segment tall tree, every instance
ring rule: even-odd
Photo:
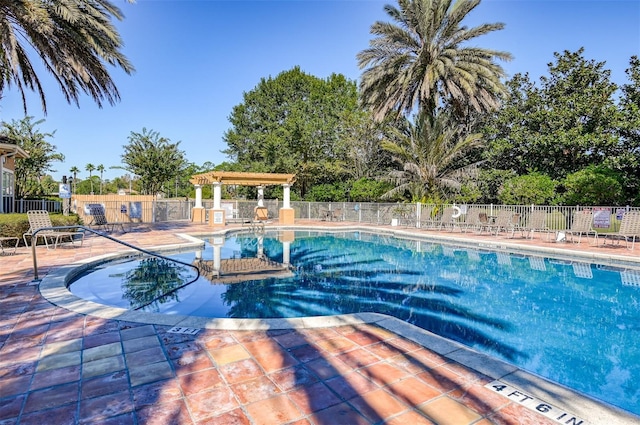
[[[342,180],[348,172],[346,161],[347,146],[346,142],[347,130],[344,125],[348,116],[358,110],[356,84],[343,76],[334,74],[325,80],[306,74],[296,67],[291,70],[283,72],[274,78],[262,79],[255,89],[245,94],[243,103],[235,106],[229,119],[233,127],[223,135],[228,147],[224,152],[244,170],[251,171],[293,173],[297,175],[296,188],[303,196],[311,184],[329,183]]]
[[[621,120],[619,126],[620,139],[622,148],[622,153],[612,162],[612,168],[619,170],[623,173],[625,185],[625,196],[629,204],[640,205],[640,175],[637,170],[640,169],[640,60],[637,56],[633,56],[630,60],[630,65],[626,72],[629,82],[621,87],[622,94],[620,101]]]
[[[47,194],[42,184],[44,176],[53,171],[52,164],[56,161],[64,161],[64,155],[56,152],[56,146],[50,143],[47,139],[52,138],[55,133],[42,133],[36,127],[42,124],[45,120],[32,121],[34,117],[28,116],[18,121],[14,120],[10,123],[3,122],[1,133],[29,153],[29,157],[16,162],[15,176],[16,180],[16,194],[18,198]]]
[[[509,53],[476,47],[468,45],[478,37],[503,28],[503,23],[483,24],[469,29],[462,21],[480,4],[480,0],[398,0],[398,7],[386,5],[384,10],[395,23],[377,21],[370,29],[375,38],[370,41],[370,47],[357,54],[360,69],[366,68],[362,74],[360,88],[364,104],[372,108],[377,119],[381,119],[389,113],[408,114],[417,109],[425,109],[433,116],[437,108],[444,103],[452,103],[460,115],[469,105],[479,112],[497,108],[499,97],[505,92],[500,79],[506,75],[496,60],[511,60]]]
[[[597,165],[608,162],[619,156],[621,147],[617,131],[619,114],[614,97],[618,86],[610,81],[610,71],[604,68],[604,63],[586,59],[582,56],[583,48],[575,52],[554,53],[557,62],[549,64],[549,75],[540,78],[540,88],[531,82],[527,75],[516,74],[508,83],[510,94],[504,105],[491,121],[486,130],[491,139],[490,147],[486,152],[487,161],[503,169],[511,169],[521,176],[535,170],[554,179],[560,179],[589,165]]]
[[[480,133],[467,135],[454,123],[451,114],[441,110],[435,118],[424,111],[416,116],[414,124],[407,120],[404,127],[391,130],[389,137],[382,142],[382,147],[391,153],[399,168],[390,172],[389,179],[395,184],[395,188],[386,193],[385,197],[390,198],[409,194],[412,201],[431,202],[440,202],[453,199],[465,180],[474,176],[477,171],[478,162],[469,162],[469,152],[482,146],[482,138]]]
[[[80,169],[76,166],[72,166],[70,169],[70,171],[73,175],[73,192],[76,193],[77,183],[77,175],[80,171]]]
[[[92,163],[88,163],[85,167],[85,170],[89,172],[89,176],[91,192],[89,193],[92,195],[94,194],[93,185],[92,172],[96,169],[94,165]]]
[[[178,149],[180,142],[173,143],[167,138],[161,137],[158,132],[144,128],[141,133],[131,132],[128,144],[124,146],[124,154],[122,154],[122,162],[128,166],[123,168],[139,176],[143,193],[155,195],[159,193],[166,182],[173,181],[187,164],[184,152]]]
[[[103,185],[103,174],[105,170],[105,166],[103,164],[99,164],[96,168],[96,169],[100,174],[100,195],[102,195]]]
[[[116,66],[129,75],[134,69],[121,51],[123,43],[111,19],[123,20],[123,16],[120,10],[108,0],[0,0],[0,94],[8,87],[15,85],[22,95],[25,114],[27,109],[25,90],[37,91],[40,97],[42,109],[46,114],[46,102],[44,89],[29,56],[31,51],[35,51],[47,71],[53,75],[68,102],[78,104],[80,92],[88,93],[101,108],[104,101],[112,104],[119,100],[120,94],[107,69],[107,65]]]

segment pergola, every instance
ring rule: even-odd
[[[263,190],[265,186],[272,185],[283,185],[283,206],[280,211],[280,224],[292,224],[294,219],[293,210],[290,206],[290,187],[295,181],[295,174],[261,173],[216,171],[210,172],[193,175],[189,181],[194,185],[196,194],[193,220],[203,222],[205,216],[202,204],[202,185],[212,184],[213,188],[213,204],[211,225],[225,225],[224,211],[221,207],[221,189],[222,185],[254,186],[258,188],[258,206],[263,207]]]

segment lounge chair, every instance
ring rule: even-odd
[[[527,238],[532,239],[535,232],[547,232],[547,240],[549,240],[551,232],[546,223],[547,219],[547,212],[543,210],[535,210],[530,213],[526,225],[521,228],[522,233],[526,232],[528,233]]]
[[[453,207],[446,207],[443,211],[439,221],[437,224],[438,229],[450,228],[452,232],[457,224],[458,226],[457,217],[453,217],[455,212]]]
[[[490,234],[494,231],[496,236],[503,230],[506,232],[511,231],[511,237],[513,238],[516,230],[520,230],[521,228],[519,224],[520,218],[520,214],[505,210],[500,210],[497,214],[493,223],[489,223],[487,227]]]
[[[591,234],[595,235],[594,236],[594,244],[597,245],[598,233],[592,227],[593,217],[593,213],[589,211],[577,211],[573,213],[573,218],[570,229],[566,231],[566,235],[570,236],[571,243],[572,241],[573,243],[576,235],[578,240],[574,243],[580,243],[581,237],[584,233],[587,237]]]
[[[8,254],[13,254],[16,252],[19,242],[20,238],[18,237],[12,237],[6,236],[8,237],[0,237],[0,252],[3,256],[6,252],[5,251],[5,242],[7,246],[7,248],[11,248],[13,250]]]
[[[625,239],[625,246],[629,249],[628,241],[631,240],[631,250],[633,250],[637,238],[640,238],[640,211],[628,211],[624,213],[618,232],[612,233],[607,233],[603,244],[605,244],[607,239],[612,239],[613,244],[613,240],[617,240],[619,245],[620,240]]]
[[[481,210],[473,207],[468,209],[466,213],[464,222],[460,222],[460,226],[462,231],[466,231],[468,229],[476,229],[480,227],[482,223],[480,221],[480,216]]]
[[[62,238],[69,238],[69,240],[74,246],[76,238],[80,237],[80,246],[82,246],[84,238],[84,231],[68,231],[46,230],[39,231],[36,235],[35,232],[40,229],[53,227],[49,214],[46,210],[35,210],[27,212],[30,228],[27,232],[22,235],[26,246],[30,246],[27,242],[27,236],[31,237],[33,243],[37,244],[37,239],[41,237],[43,238],[48,250],[49,248],[49,238],[53,241],[54,250]],[[33,238],[35,233],[35,240],[34,242]]]
[[[86,206],[89,211],[89,215],[93,218],[89,226],[95,226],[102,229],[106,232],[109,232],[109,228],[113,232],[118,225],[123,233],[125,232],[124,226],[122,222],[109,222],[106,217],[106,212],[104,206],[101,204],[87,204]]]
[[[419,226],[421,228],[427,229],[435,226],[436,222],[432,216],[434,208],[432,206],[428,206],[421,209],[420,213]]]

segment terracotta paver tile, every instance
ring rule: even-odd
[[[300,333],[296,331],[291,331],[284,334],[273,337],[279,344],[286,348],[290,348],[302,346],[308,344],[309,342],[306,337]]]
[[[328,379],[339,375],[342,373],[347,373],[352,371],[352,368],[345,364],[341,361],[339,359],[335,358],[330,361],[324,358],[319,358],[317,359],[306,363],[306,367],[313,372],[322,380]]]
[[[270,352],[279,351],[283,349],[278,343],[270,338],[260,338],[260,339],[243,342],[242,343],[246,350],[254,356],[265,354]]]
[[[151,425],[186,424],[190,424],[193,423],[190,415],[184,400],[177,399],[175,400],[160,402],[137,409],[135,412],[138,424]]]
[[[351,406],[346,403],[342,403],[314,413],[311,417],[314,423],[320,424],[343,425],[370,425],[370,422]]]
[[[124,370],[94,378],[83,380],[81,384],[81,399],[91,398],[99,396],[128,390],[129,386],[128,374]]]
[[[380,361],[380,358],[367,350],[360,348],[338,354],[336,357],[346,364],[355,369],[356,369],[376,363]]]
[[[84,363],[105,358],[110,357],[116,356],[122,354],[122,347],[119,341],[115,341],[117,342],[113,342],[84,349],[83,354],[83,361]]]
[[[79,365],[81,364],[81,351],[74,351],[58,354],[52,354],[47,356],[43,356],[38,364],[37,369],[38,373],[40,371],[55,369],[63,367]]]
[[[334,338],[315,341],[315,345],[326,352],[334,354],[352,350],[358,346],[354,341],[342,336]]]
[[[132,386],[136,386],[162,380],[173,377],[174,373],[170,365],[166,360],[161,362],[154,363],[133,367],[128,368],[131,384]]]
[[[208,337],[200,343],[209,351],[214,350],[232,345],[238,344],[238,341],[234,337],[229,334],[225,332],[225,333],[209,337]]]
[[[429,385],[441,391],[446,392],[453,390],[464,384],[460,382],[460,376],[454,373],[449,370],[440,367],[428,370],[422,373],[414,375]]]
[[[385,425],[438,425],[427,418],[414,410],[412,410],[394,417],[386,421],[385,420]],[[479,425],[478,423],[474,425]]]
[[[37,362],[33,361],[35,362],[30,362],[17,364],[13,364],[8,366],[0,366],[0,379],[5,380],[3,379],[16,378],[21,376],[32,375],[35,371]]]
[[[43,389],[34,391],[29,393],[24,409],[24,412],[33,412],[60,406],[67,404],[74,404],[78,401],[79,391],[79,383],[76,382]]]
[[[32,378],[29,374],[26,376],[20,376],[12,378],[3,379],[0,384],[1,396],[2,398],[27,392]]]
[[[469,424],[481,418],[479,414],[468,408],[462,404],[448,397],[444,396],[419,406],[419,410],[423,412],[430,419],[440,425],[464,425]]]
[[[284,424],[302,418],[302,414],[292,401],[285,395],[275,395],[277,396],[250,404],[245,407],[255,425],[261,425]]]
[[[380,362],[363,368],[359,370],[359,373],[372,380],[380,385],[389,385],[400,380],[407,378],[410,376],[408,372],[393,365],[384,362]]]
[[[20,422],[21,425],[41,425],[45,424],[68,425],[74,425],[78,423],[77,414],[77,408],[76,404],[69,404],[64,406],[54,408],[22,415]]]
[[[157,403],[164,403],[182,398],[183,395],[178,380],[174,379],[164,381],[156,382],[139,386],[132,389],[134,404],[136,408]]]
[[[402,380],[390,385],[387,389],[390,393],[410,406],[414,406],[436,398],[442,395],[441,392],[419,380],[414,377],[409,377],[409,378]]]
[[[105,374],[121,370],[125,370],[125,365],[124,356],[121,355],[117,356],[104,358],[82,364],[82,375],[84,379]]]
[[[207,391],[203,391],[187,397],[187,403],[192,414],[194,420],[199,421],[206,418],[223,413],[223,412],[230,411],[239,407],[232,390],[226,386],[220,386]]]
[[[55,354],[59,354],[76,351],[80,351],[83,347],[83,342],[82,338],[77,338],[77,339],[48,343],[44,345],[42,351],[41,355],[47,356]]]
[[[299,361],[304,363],[318,358],[322,356],[322,354],[320,350],[314,346],[310,345],[304,345],[302,346],[293,348],[289,350],[290,354],[294,357]]]
[[[468,386],[458,388],[452,391],[447,394],[449,397],[462,403],[485,416],[505,406],[510,403],[510,400],[499,394],[486,388],[481,384],[473,384]]]
[[[394,416],[409,410],[408,406],[393,397],[382,389],[378,389],[361,395],[350,400],[350,403],[364,416],[372,422],[379,422],[389,417]]]
[[[301,334],[306,336],[307,340],[310,342],[315,342],[320,340],[324,340],[341,336],[334,328],[315,328],[313,329],[300,329],[298,330]]]
[[[197,422],[198,425],[250,425],[250,421],[245,414],[241,409],[234,409],[234,410],[227,412],[220,415],[204,419]]]
[[[305,386],[317,382],[318,378],[306,368],[301,365],[287,368],[271,373],[269,377],[281,390],[286,391],[299,386]]]
[[[177,378],[181,388],[185,395],[191,395],[223,385],[223,382],[219,373],[217,370],[212,368],[199,371],[190,374],[182,375]]]
[[[269,379],[265,376],[261,376],[250,381],[246,381],[230,386],[242,404],[247,404],[270,398],[282,391]]]
[[[233,384],[253,379],[265,375],[262,369],[254,359],[246,359],[226,364],[218,368],[220,373],[228,383]]]
[[[262,354],[255,356],[256,360],[264,370],[268,373],[296,365],[300,362],[292,356],[285,350],[281,349],[276,351],[262,353]]]
[[[288,393],[289,396],[301,411],[307,414],[325,409],[331,406],[336,405],[341,403],[341,400],[325,385],[321,381],[307,386],[298,387],[294,390]]]
[[[210,350],[210,354],[218,366],[224,365],[228,363],[236,362],[242,360],[247,359],[251,357],[250,353],[246,350],[244,346],[240,344],[236,344],[234,345],[225,347],[211,351]]]
[[[149,363],[154,363],[158,362],[167,361],[167,359],[164,352],[160,346],[152,347],[151,348],[145,349],[132,353],[128,353],[124,356],[128,367],[134,367],[142,365]]]
[[[378,389],[378,385],[356,372],[351,372],[326,380],[325,382],[329,387],[341,397],[346,400],[348,400],[364,393]]]
[[[151,335],[147,336],[144,336],[137,338],[125,340],[123,337],[122,343],[125,353],[129,354],[131,353],[135,353],[151,348],[156,347],[160,347],[160,342],[156,335]]]
[[[195,372],[201,370],[211,368],[214,366],[212,361],[205,352],[190,352],[179,358],[171,360],[177,375],[181,375]]]
[[[370,345],[366,348],[379,357],[383,359],[387,359],[404,353],[404,351],[386,342],[381,342],[379,343]]]
[[[352,341],[361,346],[369,346],[369,345],[378,343],[382,340],[377,335],[364,331],[352,327],[350,331],[345,332],[341,329],[339,332]]]
[[[134,326],[126,329],[122,329],[120,332],[123,341],[136,339],[151,336],[155,337],[156,331],[154,325],[148,324],[137,324]]]
[[[166,350],[170,359],[176,359],[181,357],[187,353],[195,351],[198,352],[203,349],[195,342],[191,341],[189,342],[180,343],[174,344],[170,344],[166,345]]]
[[[16,422],[8,420],[12,418],[17,418],[20,413],[22,406],[26,396],[22,394],[17,396],[7,400],[3,400],[0,404],[0,421],[7,420],[7,423],[10,424]]]
[[[48,370],[36,373],[33,377],[33,381],[30,388],[32,390],[57,385],[63,383],[67,383],[77,381],[80,379],[80,371],[81,367],[77,365]]]
[[[121,415],[125,413],[133,411],[133,404],[131,400],[129,390],[111,394],[109,394],[89,399],[81,400],[80,405],[80,422],[93,424],[102,422],[108,418]]]
[[[422,363],[427,367],[433,368],[444,364],[448,362],[448,359],[430,350],[423,348],[410,353],[410,357],[415,359],[416,362]]]

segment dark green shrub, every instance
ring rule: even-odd
[[[513,177],[505,181],[503,186],[499,194],[499,202],[509,205],[527,205],[531,204],[542,205],[555,205],[557,196],[556,193],[557,182],[546,175],[535,172],[526,175]]]
[[[593,165],[571,174],[567,175],[563,182],[565,192],[563,196],[565,205],[586,205],[590,206],[609,205],[619,205],[624,202],[623,197],[623,188],[621,183],[619,174],[612,170],[605,167]]]

